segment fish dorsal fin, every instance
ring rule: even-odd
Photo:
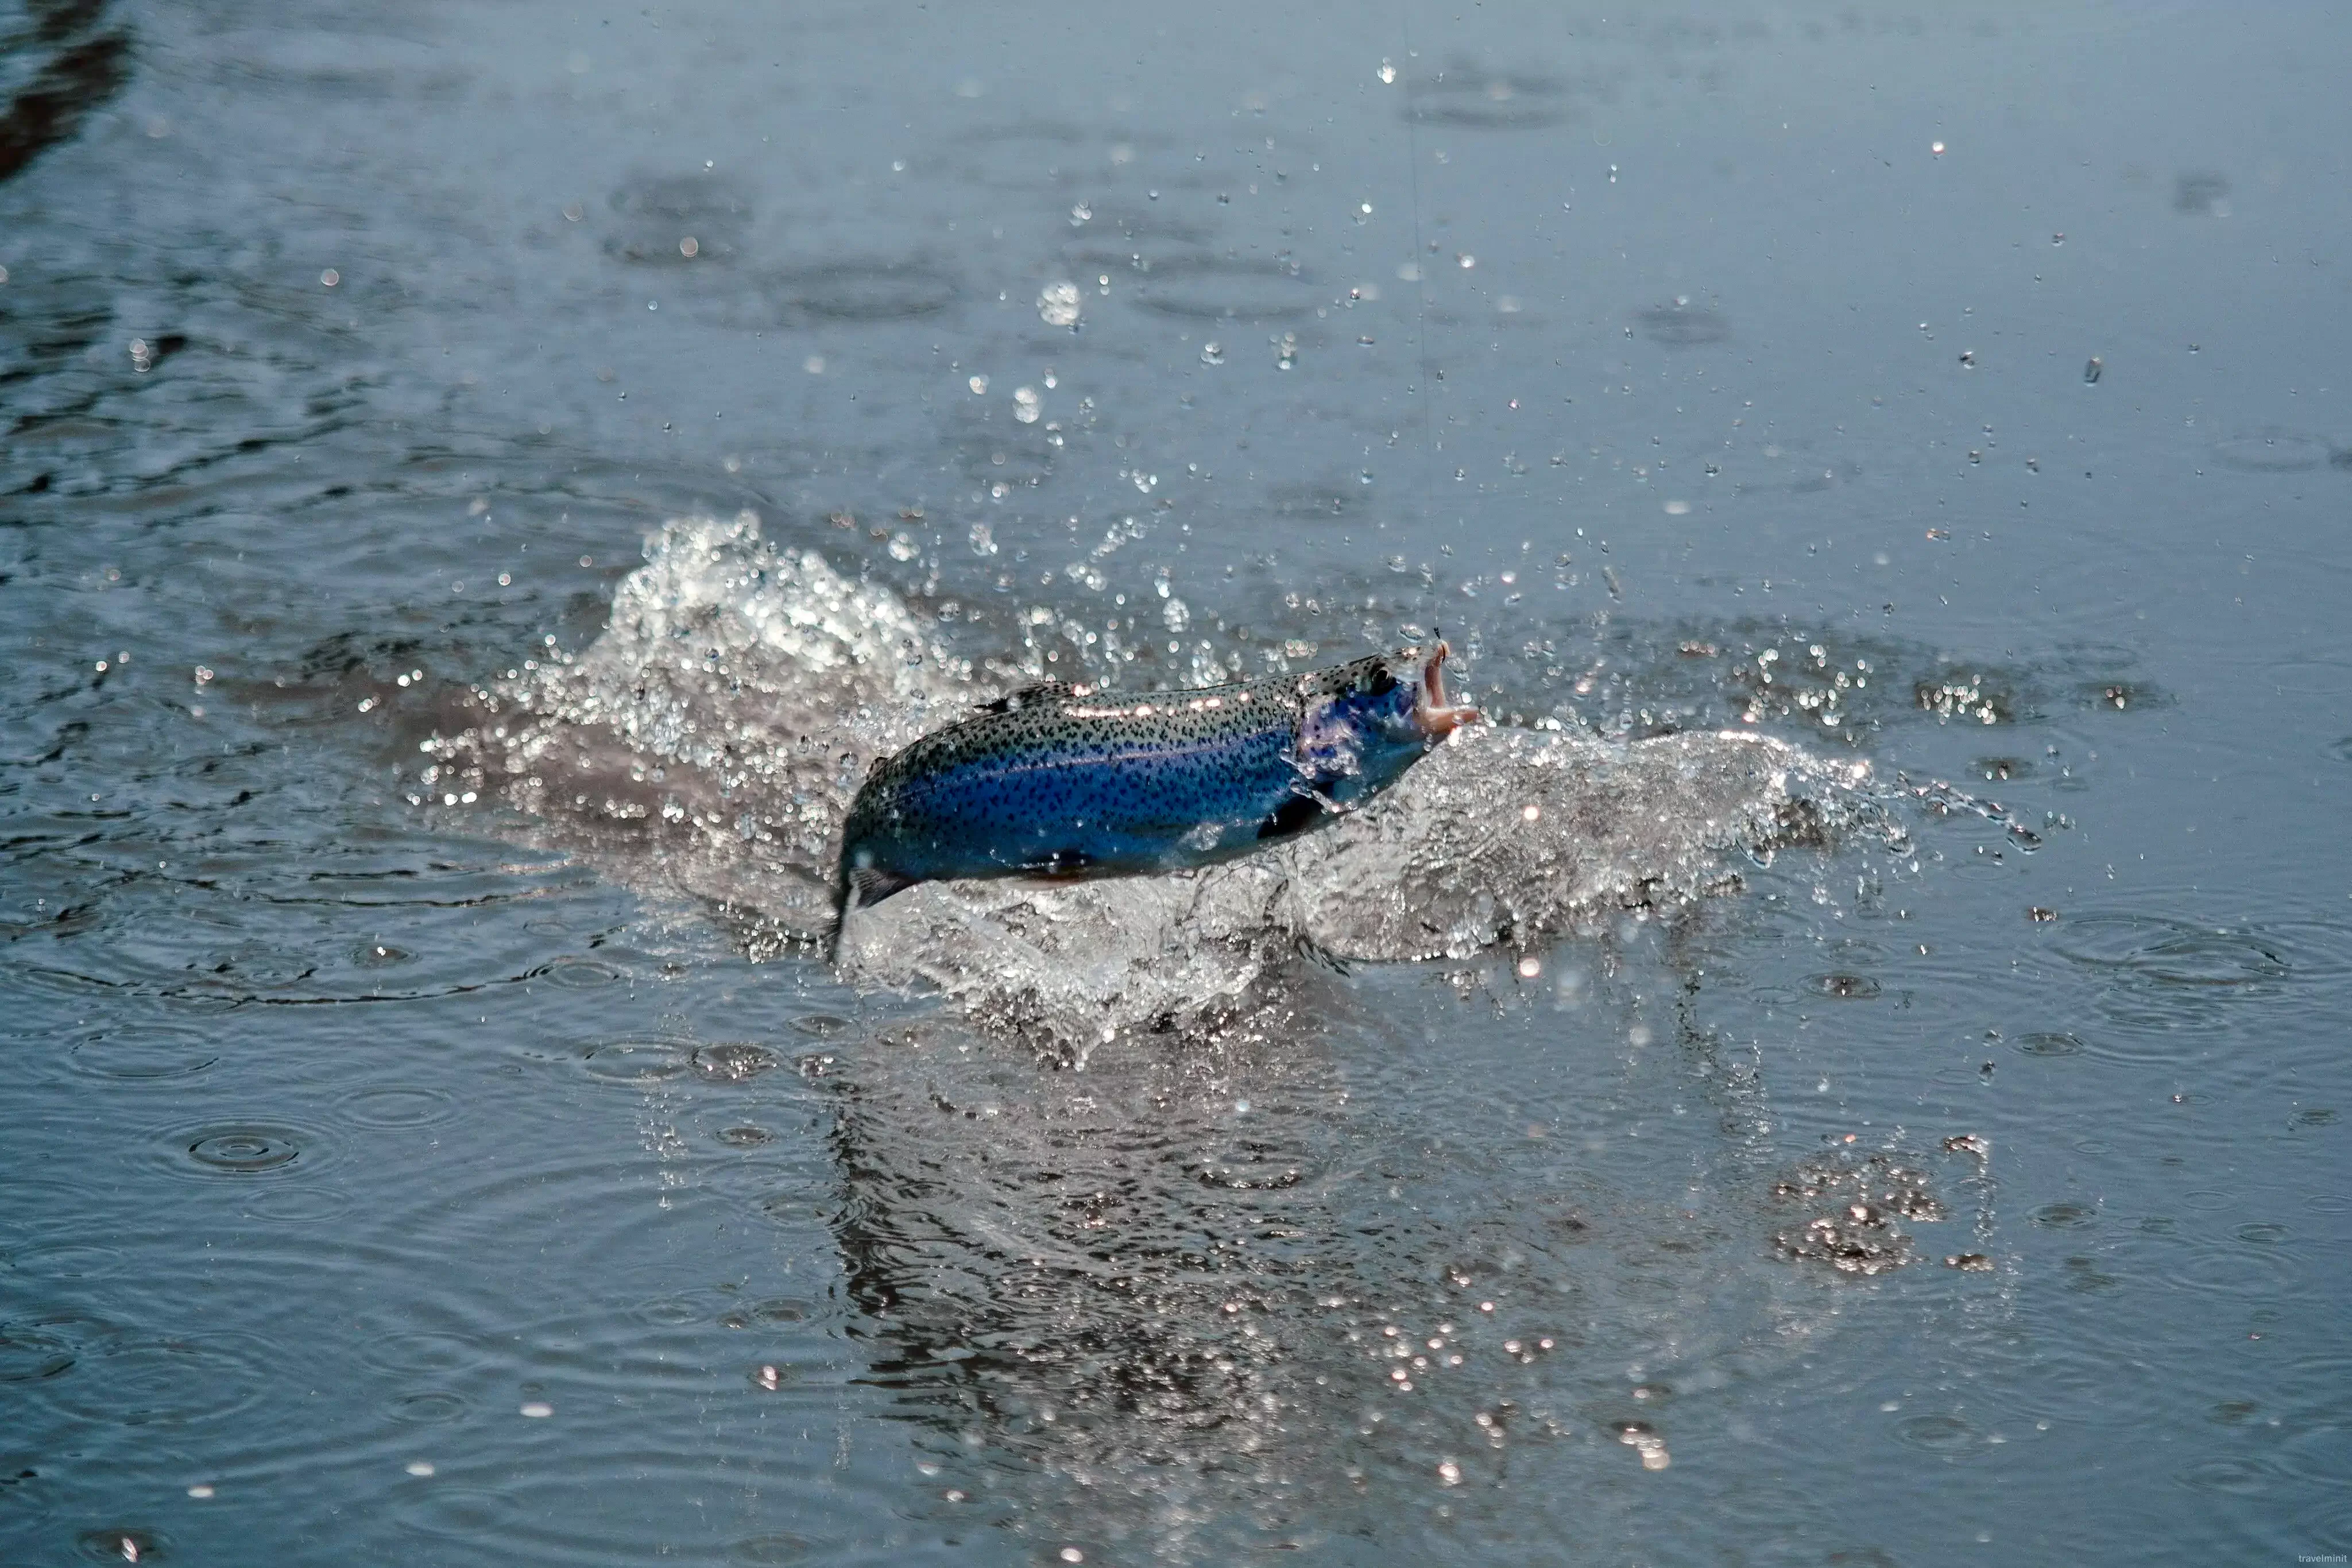
[[[977,711],[987,713],[1011,713],[1034,706],[1069,699],[1083,695],[1080,688],[1064,681],[1049,680],[1020,688],[979,707]]]

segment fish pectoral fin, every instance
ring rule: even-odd
[[[1339,808],[1328,799],[1317,793],[1302,792],[1290,797],[1261,821],[1256,835],[1261,841],[1285,837],[1302,831],[1314,825],[1328,814],[1337,814]]]
[[[1028,706],[1071,698],[1081,695],[1078,688],[1066,682],[1050,680],[1017,689],[989,703],[979,706],[976,711],[987,713],[1012,713]]]
[[[863,908],[875,904],[912,885],[919,879],[874,868],[858,868],[848,873],[849,902],[852,908]]]

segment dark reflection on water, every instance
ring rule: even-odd
[[[2344,1150],[2352,941],[2345,830],[2346,326],[2335,287],[2339,17],[1741,10],[1606,18],[1530,7],[1016,17],[924,9],[367,12],[0,1],[0,1558],[197,1562],[317,1550],[361,1562],[1225,1562],[1285,1550],[1314,1561],[2279,1559],[2345,1550]],[[1489,907],[1462,957],[1381,967],[1286,947],[1194,1023],[1041,1052],[1016,1012],[852,990],[809,947],[835,798],[904,728],[1044,674],[1143,688],[1327,663],[1436,628],[1497,720],[1636,740],[1726,728],[1871,765],[1885,823],[1822,814],[1706,870],[1677,865],[1538,943]],[[725,614],[750,589],[714,578],[618,613],[649,535],[707,539],[748,508],[774,556],[717,559],[838,630]],[[646,635],[679,700],[566,662],[614,630]],[[504,726],[539,725],[541,785],[499,774]]]
[[[1462,1064],[1517,1077],[1515,1113],[1489,1146],[1454,1153],[1423,1142],[1399,1107],[1456,1095],[1413,1068],[1411,1041],[1313,981],[1208,1040],[1136,1040],[1105,1045],[1076,1072],[959,1029],[892,1030],[833,1077],[844,1199],[837,1224],[851,1290],[876,1348],[871,1375],[922,1427],[947,1496],[1066,1518],[1083,1549],[1216,1555],[1288,1545],[1328,1548],[1338,1534],[1496,1528],[1493,1488],[1583,1471],[1579,1456],[1639,1427],[1641,1452],[1592,1456],[1619,1479],[1671,1465],[1676,1442],[1707,1440],[1679,1419],[1676,1393],[1795,1375],[1787,1335],[1824,1331],[1823,1302],[1803,1279],[1754,1267],[1768,1233],[1754,1161],[1759,1081],[1699,1034],[1654,1045],[1645,1087],[1685,1082],[1696,1099],[1665,1150],[1610,1155],[1603,1125],[1561,1073],[1509,1068],[1564,1010],[1549,987],[1528,996],[1486,972],[1465,996],[1505,1037]],[[1457,1527],[1391,1512],[1394,1494],[1432,1484],[1460,1492]],[[1434,978],[1399,976],[1378,991],[1391,1005]],[[1627,1504],[1604,1484],[1589,1506],[1612,1513]],[[1941,1212],[1922,1193],[1907,1212],[1932,1222]],[[1638,972],[1674,987],[1652,953]],[[1335,1051],[1335,1020],[1360,1043]]]
[[[17,174],[45,149],[75,136],[88,117],[121,91],[131,77],[131,32],[108,16],[109,6],[69,0],[45,0],[26,5],[10,36],[0,35],[0,52],[24,63],[15,71],[5,107],[0,107],[0,181]]]

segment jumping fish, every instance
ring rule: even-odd
[[[1428,653],[1413,647],[1316,672],[1189,690],[1118,695],[1051,681],[1015,692],[875,763],[846,817],[837,889],[844,910],[873,904],[919,881],[1013,876],[1084,877],[1158,873],[1227,861],[1309,830],[1364,803],[1455,729],[1480,717],[1475,708],[1448,703],[1440,669],[1450,650],[1440,640]]]

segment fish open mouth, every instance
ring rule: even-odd
[[[1423,665],[1412,716],[1425,736],[1432,741],[1441,739],[1465,725],[1479,722],[1483,716],[1474,706],[1450,704],[1444,686],[1442,665],[1451,651],[1447,643],[1440,639]]]

